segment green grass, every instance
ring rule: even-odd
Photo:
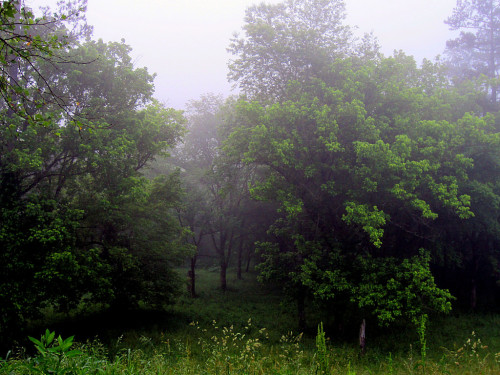
[[[185,295],[181,297],[171,311],[180,316],[185,316],[191,321],[197,321],[203,324],[210,324],[214,319],[223,325],[234,325],[240,328],[251,317],[255,325],[263,327],[275,326],[278,321],[281,333],[296,329],[295,307],[293,303],[282,302],[282,297],[279,290],[266,286],[261,285],[257,280],[257,275],[253,273],[245,273],[242,280],[237,280],[236,276],[231,273],[228,274],[228,291],[222,292],[219,288],[219,275],[217,270],[198,270],[197,291],[198,297],[193,299]]]
[[[368,347],[365,356],[360,356],[354,333],[351,340],[339,340],[325,328],[325,339],[315,340],[314,335],[301,335],[296,330],[295,307],[294,303],[282,303],[279,291],[259,284],[255,274],[244,274],[244,280],[237,280],[230,272],[228,280],[229,290],[223,294],[218,288],[218,271],[201,269],[198,273],[198,298],[192,299],[184,295],[165,313],[135,313],[120,317],[103,314],[90,315],[84,323],[86,335],[76,333],[75,341],[80,341],[66,351],[43,352],[20,349],[13,350],[5,360],[0,360],[0,374],[36,374],[45,373],[74,374],[352,374],[500,374],[500,315],[457,315],[431,320],[426,336],[428,350],[425,363],[422,363],[418,336],[413,328],[400,327],[377,331],[377,337],[371,337],[368,327]],[[82,324],[74,320],[59,327],[66,333]],[[72,348],[79,350],[67,355]],[[99,333],[98,338],[93,338],[95,333]]]

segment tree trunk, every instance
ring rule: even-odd
[[[191,297],[194,298],[196,297],[196,276],[195,272],[196,260],[196,256],[191,258],[190,266],[190,270],[188,272],[189,282],[188,287],[188,291]]]
[[[490,11],[489,40],[490,44],[489,49],[489,61],[488,65],[489,71],[489,77],[493,80],[497,78],[496,75],[497,66],[496,61],[496,53],[497,47],[495,39],[494,30],[496,29],[494,12],[495,14],[495,9],[492,8]],[[491,94],[491,100],[494,106],[497,102],[497,83],[492,81]]]
[[[227,278],[226,280],[227,272],[227,261],[226,263],[225,259],[221,259],[220,266],[220,286],[222,291],[225,292],[227,289]]]
[[[238,251],[237,270],[237,278],[238,280],[242,280],[242,259],[243,245],[243,241],[241,238]]]
[[[227,258],[226,255],[226,234],[221,230],[219,233],[219,241],[216,241],[215,235],[213,232],[211,235],[212,241],[217,254],[218,254],[220,266],[220,287],[223,292],[225,292],[227,288],[227,281],[226,277],[227,271],[227,267],[230,254],[230,244],[227,253]]]
[[[249,271],[251,260],[251,248],[250,246],[247,252],[247,259],[245,272],[248,273]]]
[[[363,355],[365,354],[366,340],[366,323],[365,319],[363,319],[360,327],[359,338],[359,342],[362,356]]]
[[[245,240],[245,235],[240,232],[238,249],[237,270],[237,278],[238,280],[242,280],[242,262],[243,252]],[[241,223],[241,229],[245,228],[245,222],[246,222],[245,218],[244,218]]]

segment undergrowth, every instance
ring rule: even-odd
[[[112,339],[90,338],[76,343],[71,336],[63,338],[49,329],[40,337],[30,339],[31,346],[13,349],[0,357],[0,374],[189,374],[358,374],[458,374],[500,374],[500,317],[496,315],[466,315],[446,317],[420,325],[422,332],[395,330],[368,341],[366,354],[361,355],[354,336],[352,342],[339,340],[328,332],[321,322],[317,323],[315,334],[307,335],[294,331],[295,321],[293,306],[281,303],[278,294],[257,284],[253,276],[247,274],[244,281],[231,280],[232,289],[224,294],[216,288],[217,274],[206,271],[198,273],[203,280],[200,284],[199,297],[193,300],[186,296],[180,299],[163,321],[149,322],[135,322],[134,329],[123,329],[121,334]]]
[[[40,339],[32,339],[38,353],[27,357],[23,352],[9,353],[5,359],[0,359],[0,374],[145,374],[352,374],[500,374],[500,353],[492,353],[473,332],[460,347],[452,349],[444,348],[442,358],[437,361],[415,359],[411,347],[407,356],[393,359],[390,353],[384,360],[370,362],[369,357],[359,358],[353,349],[332,347],[325,338],[321,325],[318,329],[316,350],[302,344],[302,335],[292,333],[284,334],[277,345],[270,344],[267,329],[253,327],[250,319],[242,331],[236,331],[232,326],[220,328],[215,320],[207,329],[194,322],[190,325],[191,339],[184,342],[164,336],[160,343],[153,343],[151,339],[144,336],[140,337],[141,348],[131,349],[123,348],[112,356],[106,347],[96,340],[74,345],[71,337],[64,340],[59,336],[55,341],[55,333],[47,330]]]

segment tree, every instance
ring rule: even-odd
[[[23,103],[19,110],[11,111],[13,101],[8,96],[2,103],[3,111],[0,115],[0,174],[2,181],[0,192],[0,320],[1,332],[17,332],[27,319],[37,315],[41,306],[50,305],[64,312],[83,302],[102,302],[129,308],[141,304],[156,308],[168,303],[177,290],[176,277],[171,267],[190,251],[184,244],[184,232],[173,215],[181,197],[178,175],[152,181],[143,178],[141,171],[158,155],[165,155],[182,137],[184,119],[181,112],[166,108],[152,100],[154,76],[149,74],[145,68],[134,68],[129,55],[130,48],[123,43],[107,43],[91,41],[81,44],[76,39],[63,47],[56,44],[54,52],[67,63],[61,65],[40,55],[30,55],[28,60],[19,59],[19,86],[24,90],[15,103]],[[50,93],[38,91],[36,83],[39,79],[50,84]],[[55,27],[54,34],[64,34],[64,29]],[[45,100],[51,97],[64,99],[64,105],[57,100]],[[11,339],[14,335],[2,335]]]
[[[192,298],[197,297],[196,286],[196,269],[198,258],[202,255],[207,255],[202,253],[202,249],[206,242],[206,238],[208,234],[208,226],[211,210],[209,206],[209,201],[205,187],[201,182],[200,176],[194,173],[183,174],[182,178],[184,195],[182,200],[182,204],[178,211],[178,216],[180,224],[184,227],[189,229],[188,241],[194,248],[190,261],[190,268],[188,272],[188,292]]]
[[[476,177],[473,167],[478,159],[474,151],[488,149],[495,160],[497,152],[488,145],[497,143],[498,135],[491,127],[492,117],[480,118],[464,112],[475,106],[450,87],[431,65],[417,68],[413,59],[399,53],[392,57],[369,61],[352,58],[336,61],[331,67],[330,75],[307,84],[290,85],[286,96],[289,100],[267,106],[242,100],[238,105],[238,125],[228,139],[227,147],[234,147],[242,156],[242,161],[267,170],[266,178],[250,188],[254,197],[278,202],[281,216],[270,229],[275,239],[261,243],[263,279],[278,280],[298,301],[299,320],[303,325],[305,298],[336,301],[336,314],[348,307],[363,317],[370,313],[383,325],[403,317],[415,322],[430,311],[449,312],[451,295],[437,286],[431,271],[432,260],[440,256],[440,246],[447,241],[442,235],[442,227],[449,218],[466,223],[474,217],[471,200],[480,197],[470,195],[469,182]],[[495,168],[479,173],[496,187]],[[411,301],[403,297],[417,294],[418,298]],[[457,243],[455,251],[462,251]]]
[[[33,195],[27,200],[23,191],[28,185],[22,185],[27,171],[39,168],[42,148],[34,142],[34,134],[38,131],[46,134],[51,126],[44,115],[34,116],[34,110],[41,104],[40,97],[46,102],[61,104],[60,100],[51,90],[51,86],[44,75],[40,73],[38,62],[42,61],[51,64],[69,60],[59,57],[66,53],[70,34],[76,42],[77,34],[67,33],[68,39],[61,40],[56,34],[55,29],[62,37],[66,26],[80,24],[85,29],[84,18],[77,15],[77,8],[86,2],[76,2],[62,6],[66,12],[47,17],[35,18],[31,11],[21,7],[20,1],[5,1],[0,4],[0,47],[2,51],[0,58],[0,135],[0,206],[1,228],[0,235],[2,266],[0,282],[0,331],[11,332],[36,311],[40,301],[48,296],[48,289],[42,290],[36,287],[46,268],[41,268],[58,261],[63,265],[68,259],[67,255],[76,240],[74,231],[82,214],[80,210],[69,207],[60,207],[55,201]],[[83,283],[98,275],[94,274],[88,263],[81,262],[79,281]],[[65,272],[76,275],[75,269],[68,267]],[[99,266],[92,269],[99,273]]]
[[[500,194],[499,185],[500,158],[498,145],[500,141],[498,130],[494,125],[495,119],[491,113],[479,119],[471,116],[466,116],[456,124],[459,126],[469,128],[463,147],[464,154],[474,162],[468,172],[468,179],[463,182],[463,191],[471,197],[471,209],[475,215],[467,220],[460,220],[441,212],[435,224],[441,233],[440,250],[437,255],[436,273],[442,284],[447,285],[454,294],[458,297],[461,304],[473,311],[477,308],[491,305],[492,292],[496,290],[499,278],[498,245],[500,238],[500,222],[496,210],[498,206]]]
[[[351,34],[350,29],[342,24],[345,17],[345,3],[341,0],[289,0],[273,5],[263,3],[249,7],[245,15],[244,37],[234,36],[228,49],[236,58],[230,62],[228,78],[236,83],[241,90],[251,97],[263,100],[279,99],[283,97],[288,83],[294,80],[304,82],[318,76],[335,59],[346,55],[350,46]]]
[[[444,22],[449,25],[451,30],[461,30],[460,37],[447,41],[447,53],[449,57],[449,62],[452,67],[452,75],[460,80],[469,79],[477,79],[483,76],[487,79],[486,84],[490,101],[495,109],[498,97],[498,85],[497,81],[500,65],[500,3],[496,0],[458,0],[452,15]]]
[[[100,129],[87,129],[86,147],[89,153],[98,153],[94,159],[87,158],[91,169],[68,180],[65,185],[65,192],[71,196],[74,205],[85,208],[85,215],[78,232],[80,248],[97,252],[101,263],[108,265],[112,271],[108,273],[107,285],[100,285],[112,293],[106,302],[121,309],[137,307],[141,303],[146,306],[160,308],[169,303],[176,294],[179,280],[171,268],[190,254],[190,247],[185,245],[185,231],[178,223],[175,213],[180,204],[181,194],[180,180],[177,173],[148,180],[141,173],[157,155],[164,155],[167,149],[173,147],[182,133],[183,116],[177,111],[165,108],[158,103],[153,102],[145,108],[134,112],[125,110],[123,114],[118,111],[113,113],[114,125]]]
[[[219,113],[224,103],[224,99],[222,95],[206,94],[201,96],[199,100],[191,100],[187,106],[187,134],[182,145],[175,153],[174,158],[177,164],[183,168],[191,170],[196,169],[206,169],[211,165],[216,156],[220,141],[217,130],[219,123]]]
[[[253,248],[252,238],[258,231],[258,222],[262,220],[257,213],[260,208],[256,208],[257,204],[249,200],[248,184],[254,176],[254,171],[241,163],[236,155],[229,154],[220,144],[229,135],[234,124],[235,100],[230,98],[223,102],[221,96],[209,95],[202,96],[199,100],[190,102],[188,108],[188,132],[184,144],[177,149],[174,156],[174,162],[183,169],[182,175],[186,192],[183,209],[180,214],[181,221],[192,230],[191,242],[197,246],[198,252],[191,260],[191,268],[189,272],[191,295],[194,295],[195,267],[198,255],[204,250],[205,256],[209,252],[217,258],[220,268],[220,286],[222,290],[227,290],[227,269],[234,252],[238,251],[238,274],[241,278],[241,267],[244,249],[249,253]]]
[[[241,149],[226,146],[225,142],[234,134],[234,130],[240,126],[240,119],[237,114],[238,110],[236,100],[229,98],[221,109],[219,115],[220,120],[218,131],[221,142],[217,155],[212,164],[207,176],[214,217],[210,223],[212,242],[218,256],[221,267],[220,280],[222,289],[226,290],[226,275],[232,254],[237,250],[237,277],[241,279],[241,268],[243,249],[247,246],[247,266],[250,261],[250,257],[255,247],[255,242],[266,237],[266,224],[270,224],[274,217],[273,208],[256,201],[252,202],[249,187],[255,184],[260,178],[259,169],[242,162]],[[237,144],[240,140],[233,138]]]
[[[190,229],[189,242],[197,249],[190,260],[190,269],[188,273],[189,284],[188,289],[191,296],[196,297],[196,265],[210,231],[209,225],[213,212],[206,176],[210,169],[217,155],[220,140],[217,129],[219,124],[219,113],[223,103],[222,95],[205,94],[198,100],[193,100],[188,103],[187,118],[187,134],[183,143],[174,150],[173,164],[183,170],[181,176],[185,193],[182,206],[179,212],[179,220],[182,225]]]

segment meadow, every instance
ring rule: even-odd
[[[313,305],[309,309],[310,331],[303,334],[296,330],[295,306],[291,303],[283,302],[279,291],[257,283],[256,274],[246,273],[243,280],[237,280],[231,271],[228,281],[231,288],[223,294],[218,288],[218,272],[214,269],[205,269],[198,272],[198,297],[193,299],[184,294],[167,312],[102,313],[89,311],[86,317],[76,316],[72,317],[48,316],[46,331],[32,326],[32,338],[6,353],[0,353],[0,374],[496,374],[500,373],[500,315],[464,314],[453,313],[445,317],[432,319],[422,337],[413,327],[400,326],[389,329],[368,329],[368,343],[366,353],[361,356],[355,332],[342,338],[333,336],[315,317]]]

